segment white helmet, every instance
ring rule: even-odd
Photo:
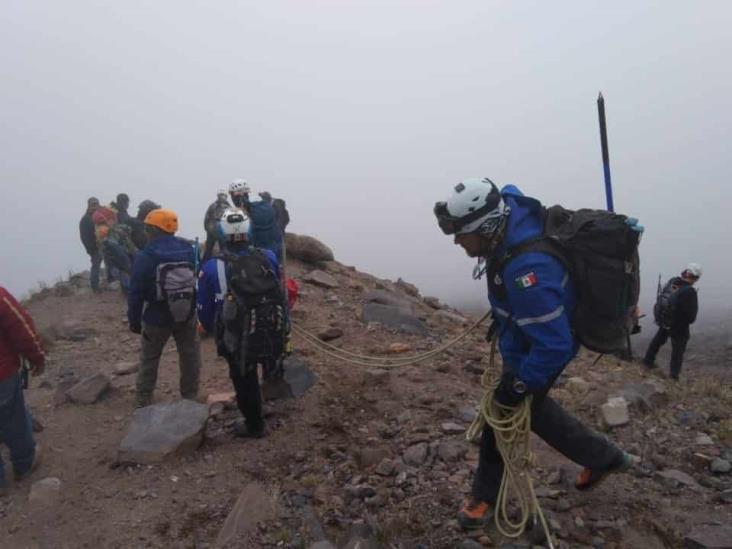
[[[237,208],[229,208],[223,213],[218,225],[219,236],[228,242],[238,242],[247,240],[250,223],[248,218],[244,212]]]
[[[689,263],[686,267],[684,273],[682,273],[694,278],[699,279],[702,275],[702,268],[700,264],[696,263]]]
[[[478,232],[485,234],[491,234],[500,226],[500,222],[508,213],[508,209],[505,205],[497,186],[488,178],[470,178],[464,180],[454,187],[454,191],[446,202],[435,203],[434,212],[438,220],[438,224],[445,234],[464,234]]]
[[[229,192],[233,194],[250,194],[251,190],[249,186],[244,179],[236,179],[229,185]]]

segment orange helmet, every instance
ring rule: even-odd
[[[169,209],[159,208],[160,209],[155,209],[149,212],[145,218],[144,223],[158,228],[164,232],[174,234],[178,229],[178,219],[176,213]]]

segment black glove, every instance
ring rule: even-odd
[[[501,381],[494,391],[494,400],[499,404],[509,407],[515,407],[519,405],[528,394],[527,388],[524,382],[510,372],[505,372],[502,376]]]
[[[132,333],[138,334],[141,334],[142,330],[142,326],[138,324],[131,324],[130,323],[129,328]]]

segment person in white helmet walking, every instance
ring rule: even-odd
[[[643,361],[644,365],[649,368],[656,368],[655,360],[657,353],[670,337],[672,344],[672,351],[670,363],[670,375],[672,379],[678,380],[682,369],[683,357],[690,335],[690,325],[695,322],[698,312],[698,301],[697,292],[693,285],[700,279],[703,270],[698,263],[689,263],[679,277],[672,277],[659,292],[654,309],[654,316],[658,329],[648,348]]]

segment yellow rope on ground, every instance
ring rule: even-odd
[[[495,336],[491,342],[490,362],[481,379],[481,383],[485,391],[479,407],[479,413],[466,433],[467,441],[472,441],[479,437],[486,424],[490,426],[495,436],[497,448],[503,460],[504,468],[495,508],[495,524],[500,533],[509,538],[518,538],[523,534],[530,520],[538,515],[550,549],[555,549],[547,522],[535,493],[531,473],[533,465],[533,454],[530,447],[531,417],[531,396],[526,397],[517,407],[505,407],[494,401],[493,394],[500,380],[494,368],[496,347]],[[518,519],[512,520],[509,511],[509,503],[512,499],[516,501],[519,512]]]
[[[325,354],[343,361],[359,365],[371,367],[378,366],[387,368],[415,364],[434,357],[461,341],[489,317],[490,311],[476,321],[461,334],[437,348],[421,354],[404,357],[376,357],[354,353],[340,348],[323,341],[314,335],[293,323],[292,328],[293,332],[304,340],[312,345]]]

